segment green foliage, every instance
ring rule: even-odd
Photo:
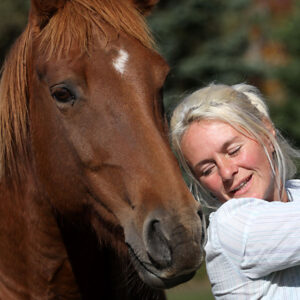
[[[299,1],[295,1],[291,14],[281,22],[275,33],[278,39],[280,39],[282,42],[287,48],[289,54],[293,57],[300,57],[300,41],[299,43],[300,37],[299,25],[300,19],[300,5]]]
[[[210,290],[210,287],[205,287],[204,289],[203,285],[199,290],[195,289],[189,289],[184,291],[168,292],[167,295],[167,299],[170,300],[213,300],[215,299],[212,294]]]
[[[211,287],[206,274],[205,264],[204,263],[195,276],[194,279],[188,282],[171,289],[166,292],[168,300],[213,300],[214,298],[211,291]]]
[[[275,75],[278,79],[286,88],[286,100],[284,104],[275,106],[272,107],[272,114],[274,115],[274,119],[279,128],[283,131],[286,136],[289,136],[296,146],[300,148],[300,87],[299,83],[300,73],[300,33],[299,29],[300,19],[300,5],[299,1],[295,1],[293,9],[289,17],[284,19],[274,31],[274,37],[285,46],[285,50],[288,54],[288,59],[286,64],[276,69]]]
[[[27,21],[27,16],[29,9],[29,0],[1,0],[0,5],[0,64],[2,64],[4,57],[11,45],[14,41],[19,35],[22,31]]]
[[[165,86],[165,104],[167,111],[171,111],[175,104],[187,94],[213,81],[231,84],[246,82],[258,86],[270,101],[271,114],[277,126],[300,147],[300,102],[298,98],[300,94],[300,86],[297,81],[300,76],[300,31],[298,30],[300,22],[300,1],[295,1],[293,8],[284,15],[277,16],[265,1],[237,0],[224,1],[220,0],[191,0],[179,1],[163,0],[148,20],[158,42],[159,50],[170,64],[171,70]],[[265,47],[273,43],[280,43],[290,60],[285,64],[277,64],[269,61],[269,56],[263,53]],[[264,88],[269,80],[276,80],[282,89],[283,99],[277,103],[272,97],[277,96],[274,91],[269,94]]]
[[[171,66],[171,73],[166,85],[166,94],[167,98],[165,103],[167,107],[174,105],[182,95],[183,93],[188,92],[214,81],[232,84],[244,81],[248,81],[252,78],[263,76],[264,70],[261,65],[253,65],[244,59],[245,53],[249,46],[248,33],[251,20],[247,15],[247,11],[251,5],[251,0],[234,0],[230,1],[214,0],[187,0],[174,4],[174,1],[167,0],[161,2],[161,4],[149,19],[150,24],[159,45],[161,52]]]

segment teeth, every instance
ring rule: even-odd
[[[242,188],[245,184],[246,186],[246,184],[248,181],[247,179],[246,181],[242,183],[236,188],[231,192],[235,192]]]

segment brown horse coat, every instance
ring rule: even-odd
[[[194,201],[181,177],[177,163],[169,147],[162,107],[161,90],[169,67],[152,47],[152,42],[142,16],[158,1],[104,0],[33,0],[28,25],[14,46],[6,60],[0,86],[0,162],[1,172],[0,195],[0,299],[163,299],[164,295],[159,289],[173,286],[189,279],[200,265],[202,257],[199,205]]]

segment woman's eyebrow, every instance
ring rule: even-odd
[[[194,167],[195,168],[199,167],[207,163],[211,163],[215,161],[212,159],[205,159],[197,163]]]
[[[237,140],[240,138],[237,136],[235,136],[233,137],[224,143],[221,148],[221,151],[223,151],[227,150],[228,147]]]

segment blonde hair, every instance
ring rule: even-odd
[[[194,176],[183,155],[181,149],[181,141],[184,134],[193,122],[198,122],[202,120],[218,120],[227,123],[241,133],[258,141],[264,149],[268,159],[280,193],[280,198],[282,198],[284,191],[283,187],[286,181],[294,176],[297,170],[293,158],[300,158],[300,152],[292,147],[275,128],[270,118],[268,109],[260,92],[253,86],[245,84],[239,84],[231,86],[220,84],[212,84],[204,88],[198,90],[187,97],[175,108],[171,120],[171,143],[174,151],[177,156],[182,167],[190,179],[191,189],[197,200],[201,202],[204,206],[214,209],[220,206],[220,202],[204,188]],[[265,141],[270,141],[274,150],[274,156],[270,158]],[[275,136],[269,128],[274,128]],[[202,146],[205,147],[205,141]]]

